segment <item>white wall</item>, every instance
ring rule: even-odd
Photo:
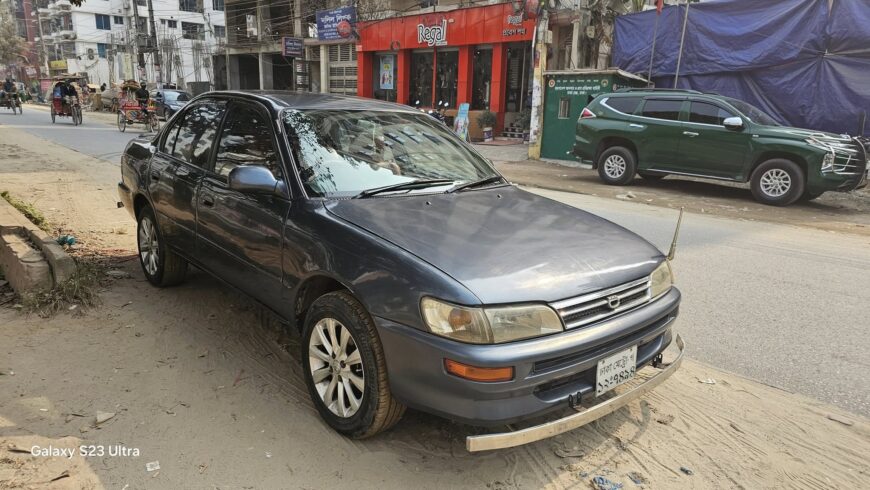
[[[134,22],[132,7],[136,0],[88,0],[79,7],[72,7],[71,16],[76,37],[75,44],[76,58],[67,59],[69,72],[86,71],[92,83],[101,84],[110,80],[109,71],[113,70],[116,82],[126,78],[138,78],[135,59],[123,60],[124,54],[118,52],[111,68],[107,59],[98,57],[98,43],[110,43],[109,35],[114,33],[116,44],[125,45],[127,37],[132,35]],[[212,0],[203,0],[203,13],[179,11],[179,0],[152,0],[159,45],[165,39],[173,39],[180,55],[184,82],[210,81],[211,68],[204,65],[211,62],[217,43],[213,34],[214,26],[225,26],[224,12],[214,10]],[[197,74],[194,69],[193,40],[183,39],[181,22],[201,24],[205,33],[201,58],[205,62]],[[97,29],[95,14],[110,15],[110,30]],[[151,57],[146,55],[146,70],[149,81],[156,81]],[[138,13],[147,25],[148,11],[146,6],[138,6]],[[164,75],[164,82],[177,83],[177,68],[174,63],[172,80],[166,80]],[[115,24],[114,16],[124,16],[124,25]],[[176,28],[172,29],[160,20],[176,21]],[[163,74],[167,73],[166,66],[171,60],[164,60]],[[131,63],[134,69],[129,73]]]

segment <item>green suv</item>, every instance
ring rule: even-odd
[[[813,199],[827,191],[848,191],[865,186],[867,181],[867,149],[856,139],[847,136],[781,126],[764,112],[742,101],[718,95],[688,90],[625,89],[597,97],[583,110],[577,123],[574,154],[582,160],[591,161],[605,184],[628,185],[637,174],[646,179],[656,180],[672,174],[748,183],[754,196],[760,203],[784,206],[801,199]]]

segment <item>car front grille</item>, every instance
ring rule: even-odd
[[[650,286],[651,282],[649,277],[645,277],[612,288],[559,301],[551,304],[561,317],[567,330],[595,323],[616,315],[638,307],[650,301],[651,297]]]
[[[843,139],[835,142],[830,141],[830,139],[826,140],[824,146],[835,156],[832,165],[822,170],[841,175],[862,175],[866,172],[867,164],[867,153],[866,149],[858,139],[848,139],[844,137]]]

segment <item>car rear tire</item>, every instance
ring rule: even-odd
[[[186,274],[188,263],[169,248],[158,227],[153,211],[150,206],[145,206],[139,213],[137,220],[137,240],[139,260],[144,274],[150,283],[159,287],[167,287],[183,282]]]
[[[627,185],[632,181],[636,172],[636,162],[634,154],[630,149],[619,146],[612,146],[603,151],[599,156],[597,166],[599,175],[602,181],[609,185]]]
[[[404,406],[393,398],[389,386],[386,363],[382,347],[372,319],[361,303],[347,292],[339,291],[326,294],[315,301],[306,314],[301,345],[304,376],[313,402],[320,415],[328,425],[341,434],[358,439],[367,438],[390,428],[399,421],[405,410]]]
[[[750,187],[753,195],[757,201],[763,204],[777,206],[787,206],[795,202],[804,194],[805,186],[805,177],[801,168],[795,163],[789,160],[777,158],[762,162],[754,171],[750,183]]]

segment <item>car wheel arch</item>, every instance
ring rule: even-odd
[[[326,294],[338,291],[346,291],[355,298],[368,310],[362,299],[353,290],[353,289],[338,279],[329,274],[320,272],[309,276],[303,280],[297,288],[294,297],[294,322],[299,332],[301,332],[304,326],[305,317],[310,307],[317,299]]]
[[[134,215],[138,220],[141,210],[147,206],[151,206],[150,202],[144,195],[140,193],[135,196],[133,200],[133,207]]]
[[[743,181],[748,182],[752,177],[758,166],[767,161],[774,159],[783,159],[788,160],[796,164],[800,168],[804,175],[804,179],[808,177],[808,165],[805,159],[795,154],[783,151],[767,151],[758,156],[753,162],[749,172],[744,176]]]
[[[596,150],[595,158],[593,160],[593,168],[597,168],[599,158],[601,154],[609,148],[615,146],[620,146],[625,147],[631,151],[634,155],[636,163],[638,160],[638,154],[636,145],[630,140],[626,138],[617,136],[608,136],[601,139]]]

